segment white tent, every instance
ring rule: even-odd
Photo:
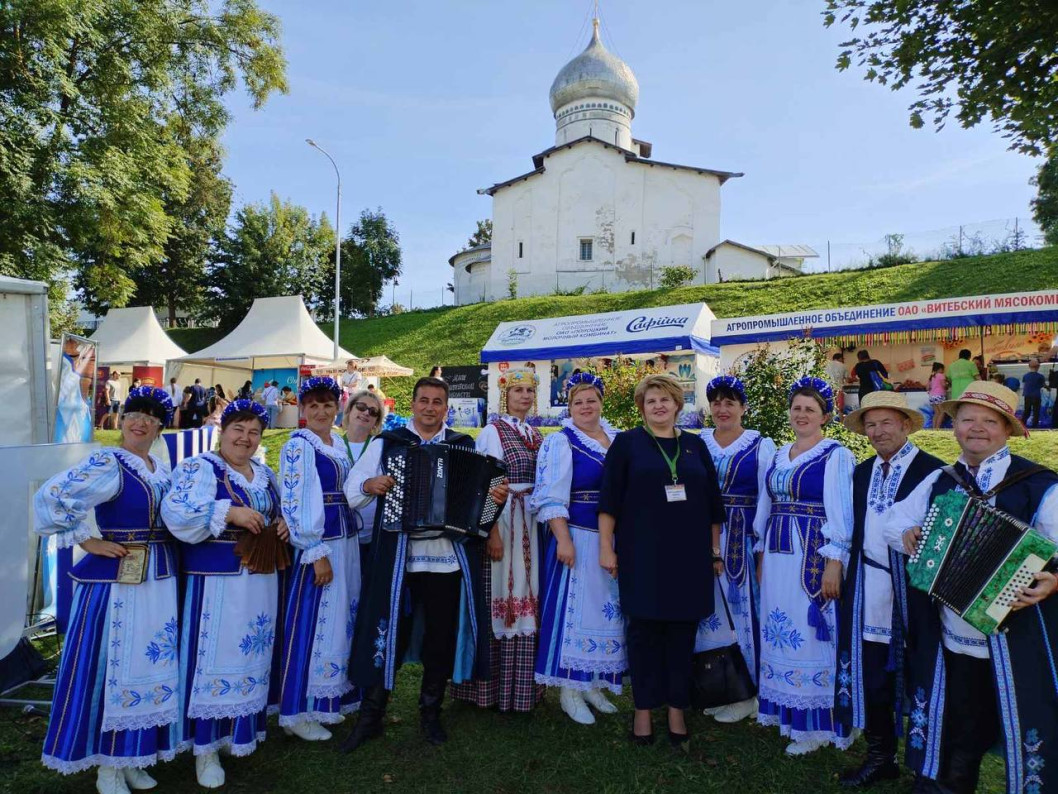
[[[254,370],[292,368],[305,364],[323,364],[333,361],[333,342],[312,320],[300,295],[256,299],[244,319],[224,338],[204,349],[171,362],[173,368],[169,375],[182,384],[191,383],[196,377],[209,384],[220,383],[234,391],[250,378]],[[350,352],[340,349],[339,358],[355,358]]]
[[[158,321],[152,307],[143,306],[129,308],[111,309],[90,339],[98,344],[98,363],[104,366],[137,365],[165,367],[170,360],[185,356],[186,352],[168,336]]]

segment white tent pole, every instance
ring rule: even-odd
[[[333,346],[333,359],[337,360],[339,356],[340,291],[340,276],[341,266],[340,262],[341,250],[341,225],[340,220],[341,198],[341,181],[340,172],[336,163],[329,153],[328,153],[311,139],[305,139],[308,144],[325,155],[331,163],[336,173],[337,181],[336,222],[336,259],[334,297],[334,323]]]

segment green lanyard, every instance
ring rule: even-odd
[[[671,458],[667,454],[658,440],[649,427],[644,427],[654,440],[665,461],[669,468],[672,477],[672,481],[674,485],[678,483],[677,466],[681,451],[681,448],[678,440],[680,432],[677,428],[674,432],[677,443],[677,447],[675,456]]]

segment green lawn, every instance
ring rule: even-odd
[[[471,365],[478,362],[480,350],[499,322],[593,313],[704,301],[718,318],[935,298],[1049,289],[1058,285],[1058,247],[1046,249],[892,267],[812,275],[767,281],[736,282],[675,289],[575,296],[544,296],[410,312],[395,316],[342,321],[341,345],[361,356],[384,354],[424,376],[432,365]],[[171,330],[170,335],[189,352],[201,349],[222,336],[215,328]],[[386,379],[382,390],[397,399],[398,407],[406,408],[413,378]]]

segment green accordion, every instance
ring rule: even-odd
[[[956,612],[973,627],[986,635],[996,633],[1009,613],[1020,588],[1032,585],[1036,573],[1047,567],[1058,552],[1058,545],[1023,522],[991,506],[984,500],[971,497],[960,491],[950,491],[935,497],[924,522],[918,547],[907,563],[910,584]]]

